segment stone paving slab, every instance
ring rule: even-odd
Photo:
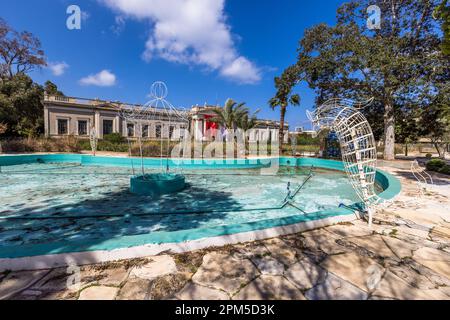
[[[367,225],[355,225],[356,221],[352,225],[346,224],[340,224],[332,226],[326,228],[326,230],[335,234],[341,238],[355,237],[359,237],[368,236],[373,234],[373,230],[367,227]]]
[[[58,268],[53,270],[46,275],[40,280],[35,283],[31,288],[35,290],[46,291],[62,291],[64,290],[75,291],[80,288],[71,288],[70,283],[68,278],[72,274],[69,274],[67,268]],[[78,285],[81,287],[89,283],[84,282],[82,277],[80,277],[81,283]]]
[[[155,256],[150,258],[148,263],[144,264],[145,265],[136,266],[131,270],[130,275],[131,277],[135,277],[143,279],[151,280],[161,276],[177,272],[177,266],[172,256],[166,255],[159,256]]]
[[[11,273],[4,277],[0,283],[0,300],[6,299],[19,292],[25,290],[41,279],[51,271],[48,270],[39,270],[35,271],[27,271]]]
[[[225,291],[232,295],[258,276],[259,272],[250,260],[244,259],[238,259],[225,254],[217,253],[210,253],[204,256],[202,264],[198,270],[192,278],[192,281],[201,285]]]
[[[92,286],[85,289],[80,293],[79,300],[114,300],[119,290],[119,289],[115,287],[99,286]]]
[[[387,246],[381,235],[370,235],[370,236],[347,238],[347,240],[371,252],[373,255],[382,257],[397,258],[393,251]]]
[[[177,299],[184,300],[229,300],[230,298],[228,294],[223,291],[202,286],[192,282],[189,282],[184,288],[175,295]]]
[[[439,285],[431,280],[427,277],[414,270],[409,264],[402,264],[390,266],[388,270],[404,281],[409,285],[416,288],[421,289],[435,289],[439,287]]]
[[[152,281],[149,292],[148,298],[151,300],[165,300],[170,298],[174,296],[177,292],[181,290],[190,279],[192,274],[184,272],[179,272],[162,276]]]
[[[256,266],[261,273],[261,274],[266,275],[281,275],[285,272],[286,266],[284,265],[273,257],[271,256],[266,256],[264,257],[252,258],[251,260]]]
[[[434,284],[439,287],[444,286],[450,286],[450,279],[431,269],[416,261],[417,260],[409,259],[405,259],[404,263],[410,268],[422,276],[426,277],[428,279]]]
[[[383,278],[373,293],[373,296],[405,300],[439,300],[448,298],[443,292],[436,289],[427,290],[415,288],[409,285],[400,278],[395,275],[389,271],[387,271]]]
[[[248,258],[250,259],[255,258],[259,258],[270,255],[270,251],[267,248],[263,243],[253,244],[245,243],[247,244],[238,244],[233,247],[236,248],[236,252],[233,253],[233,256],[238,259],[244,259]]]
[[[129,271],[125,268],[123,267],[120,267],[116,268],[111,268],[105,270],[101,273],[105,275],[99,282],[100,285],[111,286],[119,286],[127,279]]]
[[[413,258],[416,260],[422,260],[441,261],[445,261],[450,263],[450,254],[438,249],[422,247],[414,252],[414,254]]]
[[[240,290],[238,294],[233,297],[234,300],[305,300],[304,295],[290,282],[285,278],[281,276],[262,275]]]
[[[417,237],[424,239],[428,239],[429,237],[429,231],[427,230],[420,229],[404,226],[399,226],[395,228],[396,231],[401,233],[401,232]],[[394,238],[396,236],[395,233],[393,234]]]
[[[129,279],[120,289],[116,298],[116,300],[147,300],[148,294],[150,287],[151,281],[146,279],[135,278],[133,279]]]
[[[307,299],[312,300],[365,300],[368,298],[368,294],[350,283],[336,276],[329,272],[324,282],[306,291],[305,295]]]
[[[285,277],[301,290],[306,290],[311,288],[324,281],[326,277],[327,273],[324,269],[317,265],[309,259],[305,258],[296,263],[289,268],[285,273]]]
[[[450,266],[449,262],[445,261],[424,260],[420,259],[414,259],[418,262],[426,267],[443,276],[448,279],[450,279]]]
[[[365,292],[371,292],[373,284],[380,280],[383,274],[385,269],[370,258],[358,255],[357,253],[352,252],[350,253],[330,256],[320,265],[330,272],[349,282]]]
[[[328,254],[336,254],[348,252],[348,249],[343,246],[339,245],[336,241],[343,237],[333,232],[329,232],[325,229],[321,229],[303,233],[302,235],[304,238],[306,247],[317,249],[322,251]]]
[[[419,249],[419,245],[410,243],[410,242],[400,240],[393,237],[386,236],[382,236],[382,239],[387,247],[394,253],[397,258],[402,259],[408,257],[412,257],[414,251]]]
[[[297,260],[297,253],[295,249],[290,246],[285,242],[282,239],[276,238],[263,241],[263,242],[273,258],[287,266],[294,264]]]

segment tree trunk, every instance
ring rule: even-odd
[[[438,157],[441,159],[445,159],[445,145],[442,145],[438,142],[433,142],[434,145],[438,153]]]
[[[394,109],[392,103],[385,104],[384,119],[384,160],[395,160],[395,124]]]
[[[280,120],[279,137],[279,154],[281,157],[282,153],[282,149],[284,138],[284,126],[286,110],[286,106],[280,106]]]

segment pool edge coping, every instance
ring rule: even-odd
[[[214,247],[218,247],[226,245],[268,239],[295,233],[303,232],[341,223],[354,221],[360,218],[355,214],[340,215],[314,220],[264,229],[224,235],[203,238],[176,243],[170,243],[148,244],[137,246],[107,250],[85,251],[22,257],[20,258],[0,258],[0,272],[7,271],[26,271],[51,269],[76,265],[77,266],[115,261],[136,258],[142,258],[157,255],[163,252],[180,253]]]

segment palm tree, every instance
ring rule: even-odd
[[[227,129],[236,129],[238,125],[239,120],[246,114],[248,114],[248,109],[245,105],[245,103],[238,103],[231,99],[227,99],[223,108],[215,108],[213,111],[215,116],[209,121],[215,122],[219,124]]]
[[[277,91],[274,97],[269,100],[269,104],[272,109],[275,109],[276,107],[280,107],[280,117],[279,140],[279,149],[281,155],[283,142],[284,130],[285,116],[288,105],[292,105],[296,106],[300,105],[300,96],[297,94],[292,94],[292,89],[298,81],[296,72],[295,67],[288,67],[283,73],[281,77],[275,77],[275,86]]]
[[[256,126],[257,122],[257,114],[258,114],[260,110],[259,109],[250,115],[249,112],[245,112],[247,113],[241,115],[237,122],[237,127],[242,129],[245,131],[247,131],[254,128]]]

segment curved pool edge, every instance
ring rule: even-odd
[[[102,241],[98,239],[78,241],[12,246],[0,248],[0,270],[23,270],[29,265],[31,269],[43,269],[58,266],[64,261],[80,264],[95,263],[155,254],[158,248],[170,248],[165,250],[176,250],[176,248],[197,248],[217,245],[214,241],[218,241],[219,245],[231,244],[224,240],[242,239],[236,242],[258,240],[322,227],[339,222],[350,221],[357,219],[354,209],[342,207],[328,212],[316,212],[301,216],[297,215],[274,219],[263,220],[232,225],[167,232],[157,232],[146,234],[119,237]],[[287,158],[266,158],[262,160],[278,161],[279,165],[298,166],[315,166],[321,168],[343,171],[343,162],[333,160],[310,158]],[[379,196],[387,200],[392,199],[401,192],[401,186],[400,181],[392,175],[381,170],[377,170],[376,181],[385,189]],[[36,155],[27,155],[23,161],[34,162],[43,157],[50,161],[75,162],[76,158],[82,162],[86,155],[56,154],[47,155],[40,154]],[[129,162],[129,158],[103,157],[121,162],[125,160]],[[5,162],[0,156],[0,165]],[[11,163],[13,159],[9,158],[7,162]],[[80,259],[73,261],[78,255]],[[286,233],[282,230],[292,230]],[[85,158],[89,161],[93,159]]]
[[[145,244],[108,250],[101,250],[46,254],[35,256],[28,256],[13,258],[0,258],[0,272],[7,271],[21,271],[49,269],[74,265],[78,266],[92,264],[109,262],[127,259],[140,258],[157,255],[163,252],[180,253],[208,248],[267,239],[295,233],[308,231],[340,223],[350,222],[358,219],[357,214],[348,214],[346,215],[338,215],[291,224],[259,230],[249,231],[184,241],[173,243],[163,243]]]

